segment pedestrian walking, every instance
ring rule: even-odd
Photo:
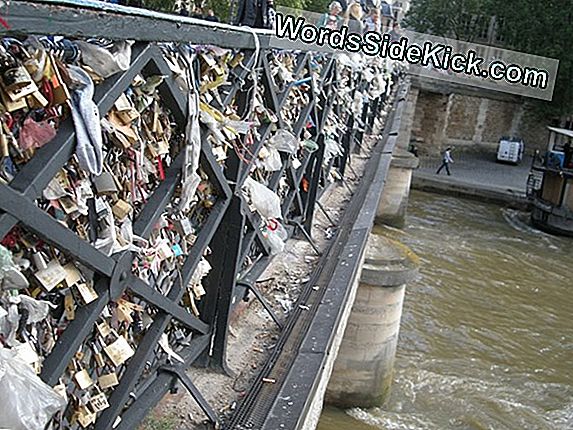
[[[440,174],[441,170],[445,168],[448,176],[452,175],[449,168],[449,164],[454,162],[452,157],[451,156],[451,152],[452,148],[451,147],[447,147],[442,156],[442,163],[438,170],[437,170],[436,174]]]
[[[213,22],[220,22],[220,20],[215,14],[213,10],[214,9],[209,9],[208,8],[207,13],[204,18],[205,20]]]

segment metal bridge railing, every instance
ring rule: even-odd
[[[317,199],[332,182],[344,179],[345,167],[384,103],[385,91],[364,80],[360,70],[369,69],[369,77],[386,72],[384,63],[363,64],[354,70],[329,55],[272,50],[268,34],[94,2],[11,2],[4,17],[11,28],[2,30],[0,82],[3,103],[0,184],[0,239],[27,282],[17,288],[5,279],[0,285],[0,306],[11,310],[12,319],[0,316],[0,343],[11,349],[25,345],[42,380],[67,395],[67,408],[52,419],[52,428],[133,429],[178,379],[184,383],[212,422],[218,418],[184,371],[194,364],[225,370],[228,323],[234,297],[246,286],[271,310],[253,284],[287,236],[298,232],[309,239]],[[120,68],[99,80],[113,58]],[[31,313],[29,302],[46,305],[41,315]],[[9,70],[17,70],[20,82],[11,83]],[[98,81],[93,98],[87,89],[93,80]],[[129,52],[127,65],[120,53]]]

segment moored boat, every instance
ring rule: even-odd
[[[546,154],[540,157],[538,153],[534,158],[528,181],[527,192],[532,204],[531,222],[537,227],[551,233],[560,235],[573,236],[573,130],[552,127],[548,127],[549,137]]]

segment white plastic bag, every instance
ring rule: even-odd
[[[282,253],[284,250],[285,244],[275,232],[267,230],[266,235],[266,237],[268,241],[270,249],[270,255],[276,255]]]
[[[57,306],[47,301],[42,300],[38,300],[23,294],[10,298],[10,302],[18,305],[22,308],[28,311],[28,316],[25,323],[29,324],[36,323],[42,321],[47,318],[51,309],[56,309]]]
[[[342,150],[339,144],[335,140],[327,137],[324,141],[325,146],[324,151],[323,166],[327,166],[332,158],[338,156],[342,155]]]
[[[282,160],[280,154],[278,150],[272,147],[267,148],[263,147],[259,153],[259,157],[260,159],[258,165],[267,171],[272,172],[280,170],[282,166]]]
[[[265,227],[263,235],[268,241],[269,246],[271,255],[275,255],[284,252],[285,242],[288,238],[288,234],[286,230],[278,220],[271,219]]]
[[[292,133],[285,129],[279,129],[275,134],[269,141],[268,145],[276,150],[293,154],[297,152],[300,146],[300,142]]]
[[[277,194],[262,184],[249,177],[245,181],[243,188],[246,190],[255,209],[264,219],[276,218],[282,218],[280,199]]]
[[[0,244],[0,285],[5,275],[8,271],[13,269],[15,266],[12,259],[12,255],[10,251],[6,248]]]
[[[0,246],[0,290],[5,289],[22,289],[27,288],[29,284],[25,276],[21,272],[12,259],[12,254],[8,249],[1,245]]]
[[[0,415],[0,428],[15,430],[43,430],[53,415],[64,408],[66,404],[65,399],[55,392],[51,387],[46,384],[36,375],[31,367],[16,357],[14,351],[0,347],[0,403],[2,411]]]
[[[130,65],[131,55],[131,47],[135,41],[120,41],[115,43],[111,51],[98,45],[83,41],[75,41],[75,43],[81,51],[83,63],[89,66],[100,76],[104,79],[118,72],[123,71],[128,69]]]

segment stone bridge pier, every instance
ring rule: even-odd
[[[378,208],[376,216],[376,222],[380,224],[385,224],[393,227],[400,228],[404,227],[411,183],[413,170],[418,167],[419,161],[417,157],[399,147],[393,153],[388,176],[385,185]]]
[[[418,259],[406,246],[376,234],[371,234],[368,243],[363,267],[354,303],[326,393],[326,403],[345,408],[357,406],[364,407],[382,406],[388,395],[391,385],[406,285],[417,276],[418,266]]]
[[[368,240],[355,298],[325,395],[326,403],[343,408],[381,406],[387,398],[391,386],[406,285],[417,276],[419,263],[415,254],[407,246],[372,232]],[[414,117],[417,92],[407,92],[402,109],[396,112],[388,140],[394,140],[391,161],[376,211],[375,224],[384,224],[401,229],[405,224],[408,201],[413,170],[418,167],[419,159],[407,151]]]

